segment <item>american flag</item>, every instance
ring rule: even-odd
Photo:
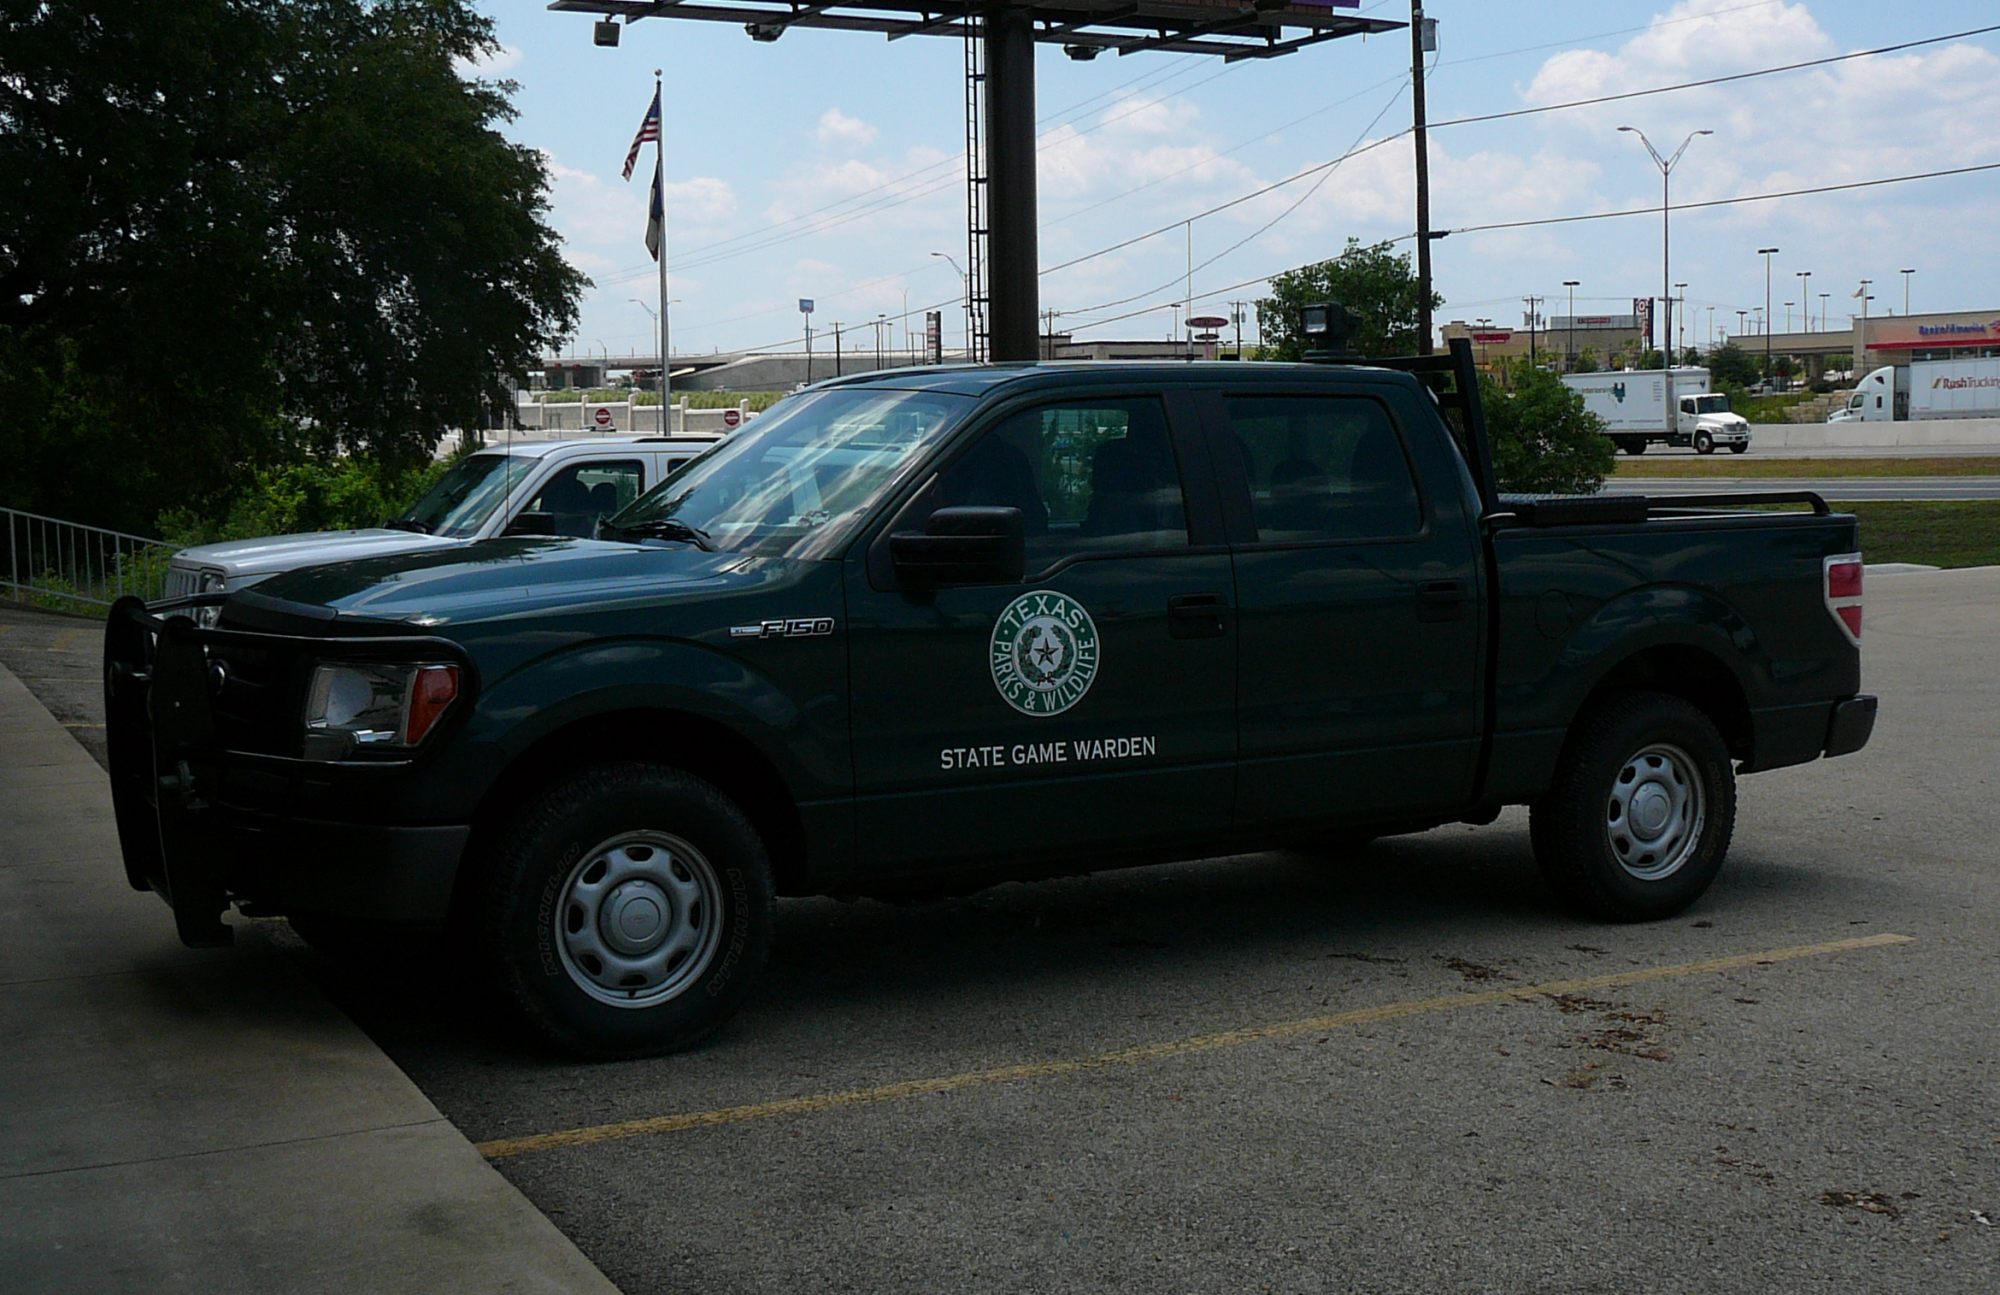
[[[623,167],[622,176],[627,182],[631,178],[640,150],[645,143],[659,141],[661,137],[661,116],[660,91],[656,87],[656,93],[629,150]]]

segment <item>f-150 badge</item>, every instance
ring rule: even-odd
[[[990,640],[989,663],[995,686],[1009,705],[1029,716],[1044,717],[1065,712],[1081,700],[1090,688],[1099,664],[1099,640],[1093,620],[1081,605],[1058,591],[1040,590],[1020,595],[1000,613]]]

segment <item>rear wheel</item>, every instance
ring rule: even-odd
[[[1741,454],[1746,453],[1750,445],[1746,442],[1734,444],[1729,447],[1733,454]]]
[[[1721,868],[1733,831],[1736,789],[1728,751],[1714,724],[1698,709],[1677,697],[1636,691],[1611,697],[1590,707],[1576,720],[1553,786],[1531,808],[1531,837],[1537,861],[1552,888],[1567,905],[1608,921],[1641,921],[1668,917],[1685,909],[1705,892]]]
[[[1642,455],[1647,451],[1648,443],[1644,438],[1636,437],[1627,437],[1622,439],[1620,443],[1621,447],[1626,454],[1634,456]]]
[[[495,837],[500,842],[476,918],[484,958],[518,1017],[544,1040],[567,1051],[605,1057],[648,1055],[683,1048],[713,1031],[740,1006],[769,949],[775,904],[771,869],[762,841],[741,810],[715,787],[677,769],[621,762],[581,771],[532,801]]]

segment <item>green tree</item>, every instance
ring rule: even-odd
[[[1482,375],[1481,391],[1498,483],[1502,490],[1523,493],[1583,494],[1596,492],[1611,469],[1616,452],[1600,418],[1586,410],[1582,396],[1564,384],[1558,376],[1518,358],[1507,367],[1507,389]]]
[[[549,176],[540,154],[502,138],[512,85],[470,79],[459,70],[493,47],[491,23],[464,0],[0,0],[0,264],[0,501],[136,530],[166,507],[185,503],[218,517],[259,469],[300,455],[363,454],[387,470],[419,466],[446,431],[480,423],[513,375],[573,326],[583,278],[566,264],[546,219]]]
[[[1573,366],[1573,372],[1580,373],[1598,372],[1601,366],[1596,350],[1586,346],[1579,351]]]
[[[1713,348],[1707,356],[1707,365],[1717,386],[1745,387],[1758,379],[1758,362],[1734,341],[1727,341]]]
[[[1265,342],[1260,359],[1301,360],[1308,346],[1299,331],[1303,306],[1336,301],[1351,311],[1358,321],[1352,344],[1364,356],[1412,355],[1418,348],[1421,300],[1410,254],[1393,252],[1389,242],[1366,246],[1351,237],[1340,256],[1271,278],[1272,295],[1256,302],[1260,333]],[[1432,309],[1443,304],[1443,298],[1433,293]]]

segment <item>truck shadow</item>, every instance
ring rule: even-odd
[[[1619,930],[1568,916],[1556,908],[1534,865],[1524,831],[1453,828],[1384,841],[1338,856],[1279,852],[1119,871],[1038,883],[1010,883],[960,898],[908,904],[814,899],[781,901],[773,952],[750,1004],[717,1038],[663,1065],[763,1048],[810,1030],[856,1047],[959,1019],[1088,1014],[1096,1003],[1196,998],[1318,978],[1357,970],[1420,978],[1438,967],[1514,961],[1524,949],[1573,959],[1563,950],[1627,944]],[[354,970],[313,958],[325,989],[421,1084],[429,1072],[465,1065],[528,1073],[591,1065],[537,1051],[486,1010],[469,1011],[464,979],[444,952],[419,951],[392,969]],[[1829,879],[1810,870],[1747,856],[1734,860],[1717,887],[1681,924],[1727,912],[1731,927],[1753,928],[1820,903]]]

